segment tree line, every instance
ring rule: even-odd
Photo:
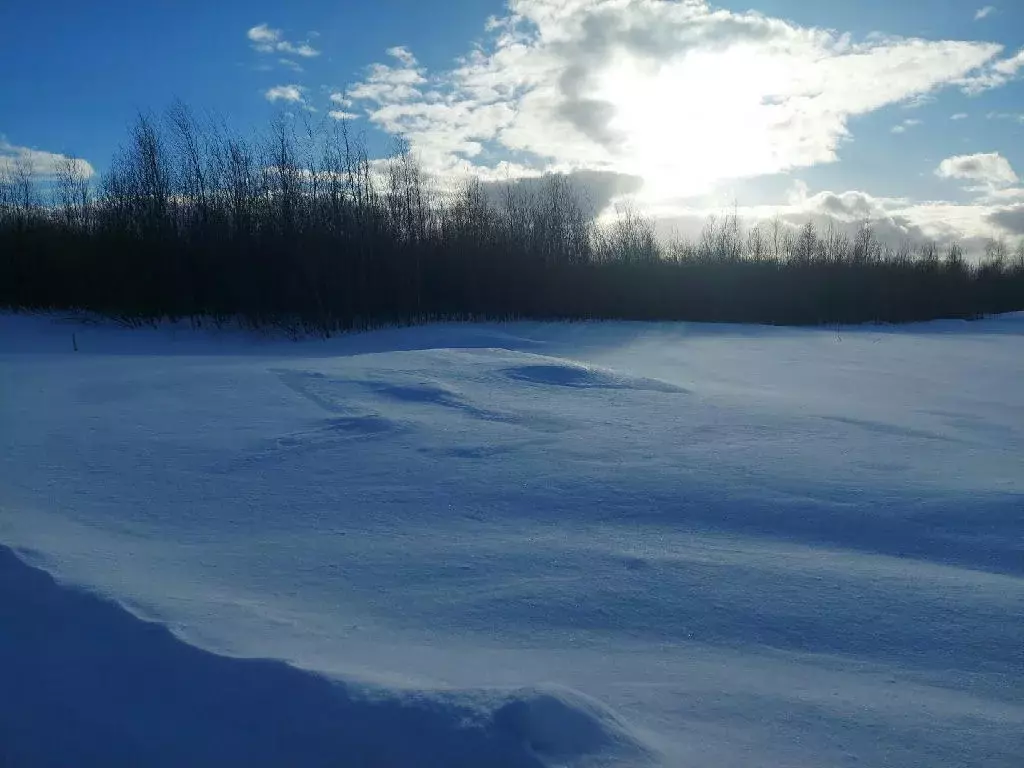
[[[744,229],[734,215],[708,221],[698,239],[660,242],[649,219],[627,210],[609,223],[598,223],[567,176],[550,174],[537,184],[494,185],[471,179],[454,191],[439,190],[404,145],[385,159],[373,160],[345,123],[315,126],[281,116],[260,136],[245,138],[177,103],[162,116],[139,115],[108,171],[95,183],[77,162],[67,158],[43,184],[24,158],[0,170],[0,307],[21,310],[87,310],[137,324],[161,319],[236,320],[255,327],[284,327],[312,334],[436,320],[529,318],[678,320],[784,324],[898,322],[945,318],[971,318],[1024,308],[1024,244],[1012,255],[1003,243],[993,242],[981,264],[968,263],[959,245],[885,245],[866,224],[852,237],[833,227],[795,229],[779,221]]]

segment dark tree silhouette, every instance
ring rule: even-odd
[[[602,318],[802,324],[912,321],[943,317],[965,318],[1024,308],[1024,242],[1014,253],[1005,242],[992,241],[981,264],[969,265],[958,245],[941,252],[933,242],[893,248],[881,243],[867,225],[851,237],[833,227],[791,229],[779,220],[744,230],[736,215],[709,219],[697,241],[657,242],[652,221],[626,207],[611,224],[596,225],[566,176],[550,175],[539,184],[508,184],[502,195],[476,180],[451,193],[434,188],[404,143],[389,158],[372,162],[346,123],[317,125],[279,118],[261,138],[245,139],[177,102],[162,117],[140,114],[106,175],[93,186],[73,159],[60,164],[53,177],[41,180],[24,158],[0,168],[0,306],[20,310],[89,310],[136,324],[166,318],[229,320],[314,333],[439,319]]]

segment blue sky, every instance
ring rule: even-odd
[[[213,109],[244,133],[282,110],[320,120],[344,117],[367,135],[371,150],[383,152],[395,134],[406,135],[426,168],[441,177],[500,179],[551,171],[605,170],[596,198],[609,203],[626,193],[667,228],[689,232],[708,214],[736,204],[746,218],[825,216],[852,223],[868,217],[895,237],[980,240],[1024,233],[1024,94],[1024,5],[1014,2],[839,0],[749,0],[708,4],[700,0],[479,0],[355,2],[186,1],[81,3],[64,0],[34,4],[15,0],[0,5],[0,156],[32,155],[42,167],[57,154],[75,154],[102,174],[137,110],[161,110],[177,97],[199,109]]]

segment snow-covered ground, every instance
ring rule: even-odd
[[[297,342],[230,331],[132,330],[36,317],[0,316],[0,765],[665,766],[1021,766],[1024,743],[1024,315],[973,322],[941,322],[897,328],[794,329],[634,323],[446,325]]]

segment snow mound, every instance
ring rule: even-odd
[[[638,759],[645,751],[627,726],[612,712],[598,702],[576,691],[566,688],[553,688],[521,691],[494,712],[493,723],[499,731],[513,736],[517,742],[539,757],[563,762],[582,755],[610,755],[629,756],[634,760]]]
[[[63,766],[72,755],[77,765],[218,766],[339,765],[544,767],[557,758],[558,765],[635,764],[647,753],[615,716],[581,694],[567,690],[518,692],[504,695],[482,691],[431,692],[375,688],[338,681],[273,660],[230,658],[190,646],[159,624],[145,621],[102,597],[57,582],[45,572],[25,564],[10,549],[0,546],[0,673],[4,692],[0,699],[0,765]]]
[[[640,391],[686,394],[689,390],[661,380],[624,375],[608,370],[566,361],[526,364],[507,368],[504,372],[509,379],[536,384],[584,389],[630,389]]]

